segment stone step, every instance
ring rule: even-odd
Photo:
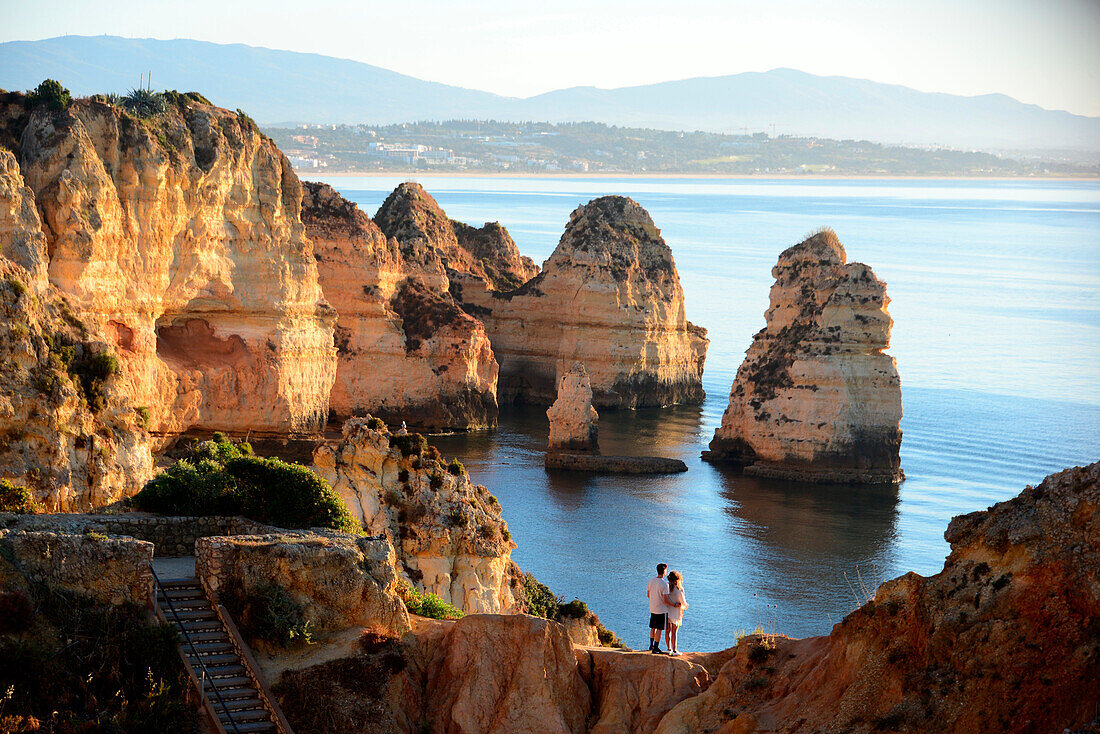
[[[223,641],[205,642],[193,641],[193,644],[188,644],[185,640],[184,648],[187,653],[191,653],[196,652],[200,654],[207,655],[214,653],[233,651],[236,652],[233,646],[227,639]]]
[[[235,677],[243,675],[247,672],[244,666],[239,663],[235,664],[208,665],[206,667],[209,675],[215,678],[230,677]]]
[[[253,685],[251,678],[244,676],[237,676],[239,677],[217,678],[212,682],[208,679],[205,683],[206,688],[211,689],[215,683],[221,692],[236,690],[240,688],[249,687]]]
[[[235,729],[223,721],[223,725],[229,734],[236,734],[237,731],[241,734],[252,734],[261,732],[276,731],[275,724],[269,721],[261,721],[242,723],[238,723]]]
[[[170,599],[174,601],[178,599],[188,599],[204,596],[203,591],[198,587],[193,588],[183,587],[167,589],[164,592],[158,591],[158,599]]]
[[[255,698],[259,695],[250,682],[240,686],[225,686],[219,685],[217,691],[223,700],[227,701],[245,698]],[[216,701],[217,697],[214,693],[214,687],[208,684],[204,688],[205,693],[212,701]]]
[[[171,589],[191,588],[200,589],[201,587],[197,577],[191,577],[187,578],[160,578],[160,586],[166,590]]]
[[[207,609],[187,610],[182,611],[178,610],[174,616],[170,611],[166,611],[166,616],[170,621],[177,617],[182,621],[205,620],[218,620],[211,607]]]
[[[223,696],[225,703],[225,709],[234,712],[246,710],[262,710],[266,713],[261,700],[255,697],[245,698],[228,699]],[[216,711],[222,711],[222,706],[217,701],[216,697],[211,696]]]
[[[224,633],[224,629],[220,620],[215,616],[214,618],[206,620],[201,619],[197,620],[184,620],[182,625],[176,625],[178,629],[186,630],[190,634],[201,632],[218,631]]]
[[[208,631],[204,631],[188,630],[188,637],[197,644],[201,642],[205,643],[210,642],[230,642],[229,635],[220,628],[220,624],[218,628],[213,628]]]
[[[270,721],[270,714],[262,707],[236,710],[227,715],[225,712],[219,711],[220,707],[215,705],[215,710],[223,723],[227,723],[231,717],[233,721],[239,724],[245,722],[263,720]]]
[[[239,662],[239,658],[235,652],[231,653],[227,653],[201,654],[198,656],[201,663],[209,669],[212,666],[222,664],[230,664],[234,662]],[[190,650],[188,646],[184,646],[184,651],[192,665],[196,665],[196,657]]]

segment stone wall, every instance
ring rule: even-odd
[[[126,537],[107,537],[100,534],[10,529],[0,531],[0,554],[30,582],[41,583],[54,588],[77,593],[107,604],[147,604],[151,597],[153,583],[150,564],[153,556],[153,543]]]
[[[231,535],[259,535],[274,532],[275,528],[238,516],[160,516],[143,513],[131,513],[115,515],[86,514],[34,515],[16,515],[9,513],[0,513],[0,528],[7,527],[28,530],[53,530],[64,533],[79,533],[94,532],[111,535],[122,535],[153,543],[157,557],[194,555],[196,540],[201,537]]]
[[[287,531],[262,535],[224,536],[200,538],[196,545],[196,572],[206,591],[215,598],[229,587],[244,592],[271,583],[277,583],[306,608],[307,617],[317,631],[336,630],[354,626],[370,626],[386,634],[400,635],[410,629],[408,614],[397,592],[394,549],[385,537],[360,537],[334,531]]]

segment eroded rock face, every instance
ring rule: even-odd
[[[589,377],[583,365],[577,362],[559,380],[556,402],[546,411],[550,424],[549,445],[547,450],[552,451],[598,452],[598,414],[592,404],[593,394]]]
[[[1095,722],[1100,693],[1100,519],[1100,463],[1056,473],[1011,500],[952,520],[945,535],[953,548],[941,572],[928,578],[911,573],[881,585],[871,600],[834,627],[830,636],[802,640],[745,638],[706,693],[682,703],[663,718],[658,732],[734,731],[745,732],[889,731],[1006,732],[1079,730]]]
[[[127,393],[122,375],[113,373],[117,352],[109,345],[91,335],[56,289],[6,257],[0,257],[0,477],[30,488],[38,502],[49,511],[78,511],[103,507],[136,493],[154,473],[150,436]],[[0,165],[12,155],[0,150]],[[23,243],[34,243],[34,237],[22,239]]]
[[[473,615],[457,621],[437,649],[427,677],[426,716],[431,731],[452,734],[462,733],[509,734],[520,732],[541,732],[548,734],[583,733],[591,702],[590,693],[579,673],[569,637],[562,626],[540,618],[523,615]]]
[[[206,591],[221,597],[276,583],[303,605],[308,619],[317,631],[338,630],[353,626],[370,627],[383,634],[400,635],[410,629],[407,611],[397,592],[394,550],[385,537],[357,537],[333,531],[286,531],[277,534],[203,537],[196,541],[196,572]]]
[[[615,734],[622,732],[649,734],[654,731],[664,715],[682,701],[699,694],[707,688],[710,678],[706,669],[685,659],[654,655],[647,653],[625,653],[617,651],[593,649],[578,650],[576,651],[580,673],[595,695],[588,731],[592,734]]]
[[[440,264],[447,276],[462,275],[473,276],[495,291],[515,287],[536,275],[538,268],[530,258],[522,256],[509,234],[499,223],[487,223],[480,229],[449,219],[432,196],[417,183],[407,182],[398,186],[388,197],[375,215],[375,221],[384,233],[398,242],[406,260],[411,266],[434,270]]]
[[[333,421],[369,413],[393,422],[405,420],[413,425],[434,428],[473,428],[495,425],[497,366],[484,325],[458,308],[448,290],[448,282],[441,255],[426,235],[414,239],[395,210],[385,219],[407,242],[386,236],[368,216],[326,184],[305,182],[301,218],[314,245],[320,282],[326,298],[339,313],[335,331],[339,360],[330,400]]]
[[[90,332],[110,339],[124,366],[120,378],[136,405],[148,407],[154,432],[173,434],[192,427],[264,434],[312,433],[323,426],[337,363],[332,334],[335,316],[321,295],[312,248],[299,218],[301,187],[283,154],[247,118],[180,96],[166,112],[143,122],[108,104],[80,99],[64,112],[32,111],[19,134],[19,167],[42,216],[49,251],[48,280],[63,293]]]
[[[538,275],[516,289],[503,293],[463,286],[462,299],[485,323],[501,368],[499,398],[548,404],[553,401],[560,376],[579,360],[589,372],[596,406],[627,408],[703,402],[701,379],[707,343],[704,330],[686,321],[683,294],[671,252],[645,210],[629,198],[610,196],[596,199],[574,211],[559,244]]]
[[[737,374],[726,411],[704,458],[737,463],[749,474],[825,482],[895,483],[903,478],[900,461],[902,403],[900,382],[894,358],[882,352],[888,347],[892,321],[887,310],[886,286],[865,264],[847,263],[844,249],[832,230],[826,230],[783,252],[775,268],[765,328],[756,335]]]
[[[345,422],[342,440],[334,445],[323,445],[313,453],[316,470],[346,502],[353,515],[369,533],[389,536],[396,550],[398,565],[420,590],[433,593],[468,613],[509,612],[517,609],[516,587],[522,584],[518,570],[510,557],[515,546],[500,515],[500,505],[484,487],[473,484],[465,473],[455,474],[438,459],[438,452],[428,448],[419,435],[397,436],[361,417]]]

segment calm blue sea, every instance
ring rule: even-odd
[[[688,319],[709,329],[711,341],[704,380],[709,399],[700,407],[601,414],[600,438],[605,452],[676,455],[690,465],[687,474],[658,478],[596,477],[547,473],[541,465],[548,427],[540,410],[505,412],[497,431],[433,438],[446,455],[459,455],[474,477],[499,497],[516,542],[515,560],[566,599],[581,598],[633,648],[645,644],[648,611],[643,588],[657,560],[683,570],[689,602],[680,647],[706,650],[730,647],[739,631],[761,628],[797,636],[825,633],[883,580],[910,571],[937,573],[949,549],[942,536],[949,518],[1011,497],[1051,472],[1100,459],[1100,183],[1058,181],[456,178],[417,178],[452,217],[477,225],[500,220],[525,254],[540,262],[551,254],[573,208],[601,194],[630,195],[648,210],[672,248],[686,295]],[[699,455],[719,424],[734,374],[763,318],[777,254],[825,224],[835,229],[853,261],[866,262],[887,284],[894,325],[892,349],[902,378],[904,406],[902,459],[907,479],[899,488],[826,487],[745,478],[700,462]],[[402,178],[341,177],[327,180],[371,215]]]

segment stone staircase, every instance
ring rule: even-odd
[[[272,732],[278,734],[293,733],[263,681],[259,676],[254,659],[225,609],[214,604],[206,596],[197,578],[156,578],[155,612],[161,620],[176,627],[180,637],[180,652],[190,675],[197,688],[201,687],[203,708],[224,734],[244,734]]]

